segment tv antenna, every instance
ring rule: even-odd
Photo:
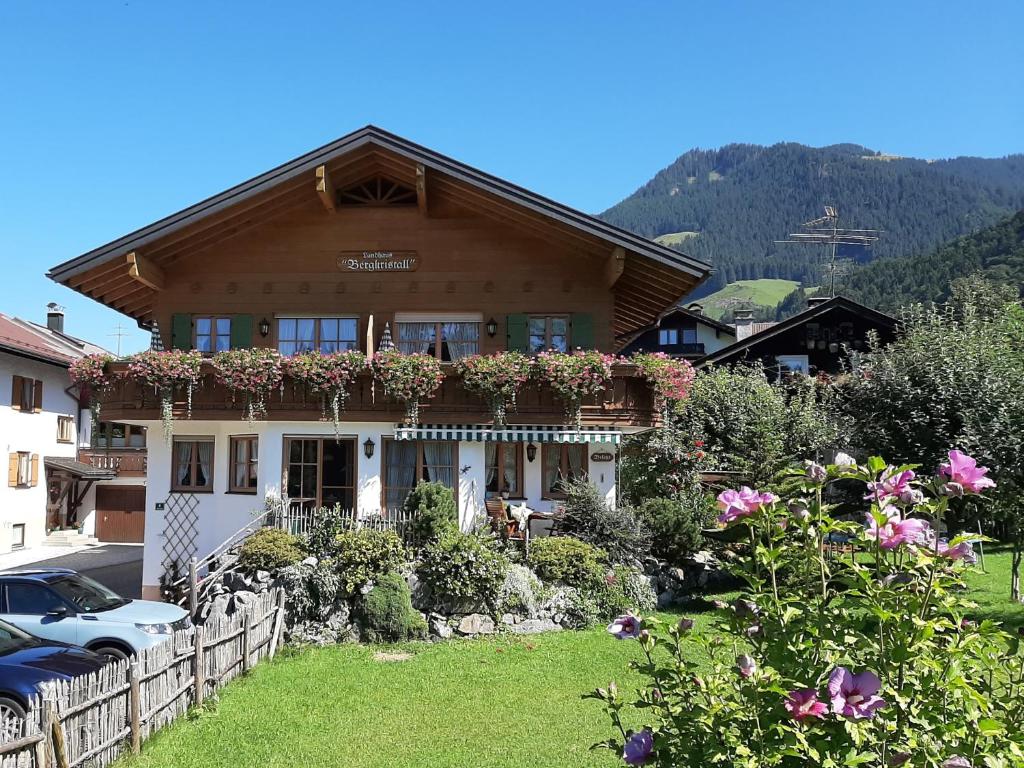
[[[110,337],[116,337],[116,355],[119,359],[121,356],[121,344],[122,338],[129,336],[126,329],[119,322],[115,328],[115,332],[107,335]]]
[[[881,230],[869,229],[853,229],[840,227],[838,211],[834,206],[826,205],[822,216],[799,225],[799,231],[789,234],[785,240],[776,240],[775,243],[783,243],[809,245],[824,245],[826,250],[826,268],[829,274],[829,297],[835,297],[836,276],[843,272],[843,267],[838,258],[838,245],[868,249],[879,239]]]

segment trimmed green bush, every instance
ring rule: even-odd
[[[343,594],[352,595],[370,581],[376,582],[385,575],[397,570],[407,557],[401,540],[395,532],[390,530],[376,530],[363,528],[357,531],[344,531],[336,535],[331,551],[331,557],[335,571],[339,574],[341,581],[340,587]]]
[[[497,550],[494,540],[480,534],[464,534],[455,529],[444,531],[424,548],[418,572],[431,589],[435,605],[440,607],[469,602],[481,604],[493,613],[496,609],[498,596],[503,584],[508,566],[508,559]]]
[[[589,481],[584,478],[564,483],[567,495],[561,527],[564,533],[602,549],[612,564],[638,564],[649,554],[651,541],[649,533],[629,507],[612,508]]]
[[[332,507],[322,507],[317,509],[312,513],[310,526],[306,534],[306,548],[310,554],[320,559],[332,557],[334,553],[334,547],[339,534],[353,529],[353,521],[351,516],[343,512],[339,504]]]
[[[435,539],[443,532],[458,528],[458,516],[456,503],[452,490],[441,483],[420,481],[409,493],[403,505],[404,511],[412,515],[411,531],[415,541],[422,546]]]
[[[238,564],[242,569],[252,573],[258,570],[274,572],[301,561],[305,556],[299,540],[294,536],[284,531],[274,528],[262,528],[249,536],[243,543],[239,551]]]
[[[421,639],[427,635],[427,625],[423,618],[412,606],[410,589],[405,579],[398,572],[390,572],[380,577],[372,589],[361,602],[364,637],[371,642],[400,642],[412,639]]]
[[[593,545],[572,537],[539,537],[531,542],[528,564],[537,576],[545,583],[559,583],[582,589],[589,589],[602,582],[606,571],[606,556],[604,552]]]
[[[713,502],[711,497],[698,489],[695,493],[681,499],[653,498],[645,500],[637,510],[637,515],[652,534],[652,554],[672,564],[678,564],[685,558],[700,550],[705,544],[701,531],[712,519]]]

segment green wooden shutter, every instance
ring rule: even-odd
[[[506,318],[507,344],[507,351],[516,351],[524,353],[529,353],[528,318],[526,314],[508,314]]]
[[[591,314],[587,313],[573,313],[571,316],[571,345],[574,349],[578,347],[587,350],[595,347],[594,341],[593,322]]]
[[[230,345],[232,349],[247,349],[252,347],[253,321],[252,315],[248,314],[240,314],[231,316],[230,341]]]
[[[171,333],[171,348],[178,350],[188,351],[192,349],[192,318],[190,314],[178,313],[172,314]]]

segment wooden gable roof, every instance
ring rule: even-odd
[[[659,314],[701,283],[711,271],[710,266],[674,250],[585,214],[375,127],[368,126],[170,216],[52,268],[48,277],[130,316],[146,326],[151,320],[154,296],[162,289],[164,271],[185,255],[193,255],[318,198],[330,209],[339,204],[339,192],[383,176],[403,190],[416,190],[416,203],[425,214],[434,201],[453,203],[539,237],[562,242],[593,257],[615,295],[614,334],[623,336],[653,322]]]

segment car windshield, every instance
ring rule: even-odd
[[[0,621],[0,655],[25,648],[34,642],[34,638],[30,635],[22,631],[13,625]]]
[[[80,611],[88,613],[107,610],[127,604],[129,600],[121,597],[109,589],[88,577],[77,574],[73,576],[64,577],[50,582],[50,586],[61,596],[75,605]]]

